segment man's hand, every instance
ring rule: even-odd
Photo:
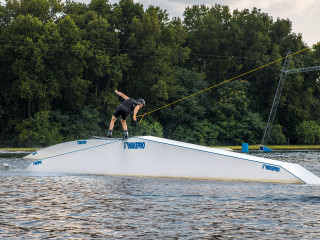
[[[137,120],[136,116],[133,116],[133,119],[136,123]]]

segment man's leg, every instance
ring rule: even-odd
[[[127,131],[127,127],[126,120],[121,119],[122,126],[124,131]]]
[[[114,127],[114,124],[117,119],[113,114],[110,122],[109,129],[107,137],[112,137],[112,131]]]
[[[128,138],[129,136],[127,129],[127,127],[126,120],[121,119],[122,126],[124,131],[124,138]]]
[[[110,130],[112,131],[114,127],[114,124],[117,119],[113,114],[110,122],[109,129]]]

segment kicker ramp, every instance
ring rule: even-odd
[[[232,181],[253,181],[287,183],[297,183],[320,184],[320,179],[309,171],[297,164],[290,163],[253,156],[245,154],[191,144],[150,136],[141,136],[139,137],[133,137],[125,140],[119,139],[92,139],[75,141],[58,144],[47,148],[42,149],[25,157],[34,160],[27,168],[26,171],[95,174],[159,177],[190,178],[195,179],[208,179]]]

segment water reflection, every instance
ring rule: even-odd
[[[57,175],[34,175],[21,171],[7,171],[0,174],[0,236],[4,239],[88,239],[97,238],[104,239],[108,238],[115,239],[182,239],[294,239],[317,239],[320,235],[320,186],[302,185],[242,182],[227,182],[196,180],[186,180],[159,178],[149,178],[61,174]],[[319,170],[319,154],[305,153],[273,153],[272,158],[277,160],[277,157],[309,167],[314,165]],[[3,162],[20,162],[21,166],[26,164],[24,159],[18,157],[14,160],[8,160],[0,159]]]

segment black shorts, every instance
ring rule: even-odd
[[[117,119],[120,115],[122,116],[122,120],[126,120],[130,112],[130,110],[126,107],[121,104],[116,108],[116,109],[114,113],[113,112],[113,117],[114,115]]]

